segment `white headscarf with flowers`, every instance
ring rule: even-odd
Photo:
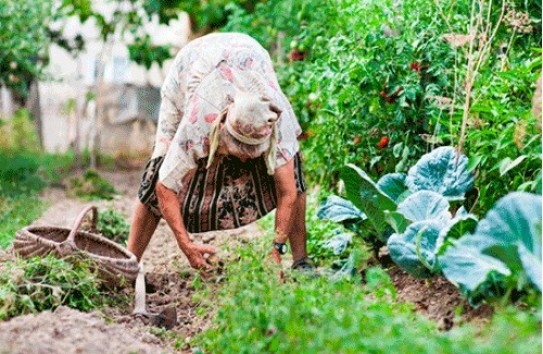
[[[157,134],[157,144],[153,156],[166,156],[159,172],[159,178],[164,185],[178,192],[182,186],[182,179],[191,170],[197,167],[197,159],[208,158],[208,167],[213,161],[218,143],[218,128],[223,113],[227,114],[225,124],[229,133],[242,143],[254,145],[270,140],[270,147],[266,154],[268,173],[273,174],[274,169],[281,166],[291,159],[299,150],[297,138],[301,130],[290,104],[280,89],[268,53],[253,39],[243,34],[213,34],[192,42],[176,58],[162,89],[163,105],[159,119],[159,130]],[[182,120],[175,116],[175,111],[182,115]],[[167,120],[174,122],[168,125]]]

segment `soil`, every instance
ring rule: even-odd
[[[166,309],[176,308],[177,320],[172,330],[175,336],[168,335],[153,327],[146,321],[131,315],[132,306],[107,308],[101,312],[84,313],[69,308],[61,307],[52,312],[47,311],[39,314],[22,316],[0,323],[0,353],[63,353],[191,353],[186,341],[209,326],[210,313],[204,316],[194,314],[201,305],[193,300],[193,282],[195,275],[176,243],[166,223],[161,221],[143,257],[147,286],[147,311],[157,314]],[[436,321],[441,329],[447,330],[460,321],[484,321],[492,315],[491,309],[483,306],[474,310],[463,300],[455,287],[442,278],[426,280],[415,279],[396,267],[392,267],[389,271],[401,301],[413,303],[415,310]],[[80,210],[89,205],[96,205],[99,211],[112,208],[121,213],[129,220],[135,205],[140,173],[140,169],[128,171],[101,172],[115,187],[120,194],[111,201],[84,202],[67,196],[65,190],[58,188],[47,189],[41,195],[51,206],[34,224],[66,227],[70,229]],[[196,243],[207,243],[216,246],[220,260],[230,258],[226,250],[238,242],[245,242],[262,234],[256,225],[250,225],[242,229],[190,235]],[[220,277],[205,282],[213,292],[217,287]],[[131,287],[123,290],[130,299],[135,298]],[[458,309],[464,311],[460,317],[455,315]]]
[[[54,312],[46,311],[41,313],[21,316],[0,324],[0,352],[16,354],[83,353],[160,353],[164,350],[159,339],[141,328],[136,330],[127,330],[125,325],[106,322],[99,313],[85,313],[65,307],[59,307]]]
[[[396,289],[399,300],[405,302],[414,304],[415,310],[424,315],[437,322],[438,326],[441,330],[449,330],[454,326],[464,322],[476,322],[483,323],[489,320],[493,313],[492,307],[486,305],[482,305],[476,308],[471,307],[461,295],[456,287],[445,279],[441,277],[437,277],[425,279],[419,279],[415,278],[396,266],[394,266],[387,270]]]

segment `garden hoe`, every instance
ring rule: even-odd
[[[145,275],[143,267],[143,263],[140,263],[139,271],[135,283],[135,303],[134,310],[132,314],[135,317],[141,319],[146,323],[148,323],[154,326],[169,329],[173,328],[177,322],[177,315],[176,308],[173,306],[168,307],[158,314],[148,312],[146,306],[146,294]]]

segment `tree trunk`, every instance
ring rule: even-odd
[[[0,115],[1,115],[7,118],[8,117],[12,117],[15,111],[14,104],[11,91],[6,87],[2,85],[1,87],[0,85],[1,94],[1,98],[0,100],[2,104]]]
[[[30,114],[33,120],[36,130],[40,146],[42,149],[44,146],[44,142],[42,122],[40,101],[39,84],[36,78],[31,82],[30,89],[28,99],[26,102],[26,107]]]

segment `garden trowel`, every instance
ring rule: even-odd
[[[140,263],[139,270],[135,284],[135,303],[132,315],[145,321],[154,326],[169,329],[173,328],[177,323],[177,312],[175,307],[173,306],[168,307],[158,314],[148,312],[146,306],[146,295],[145,274],[143,266],[143,263]]]

